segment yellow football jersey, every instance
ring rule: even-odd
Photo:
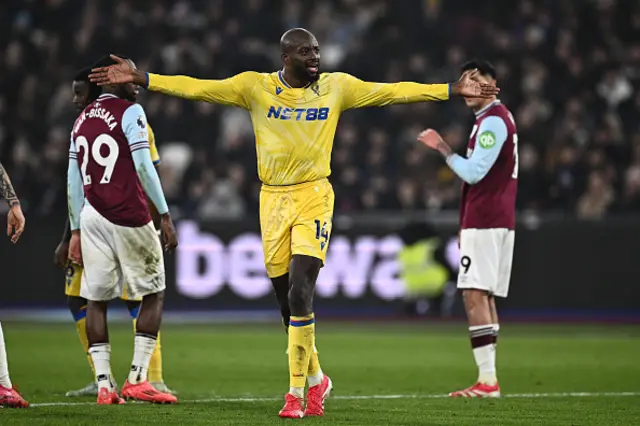
[[[184,76],[165,76],[149,73],[149,89],[183,98],[242,107],[250,112],[255,134],[259,178],[264,184],[276,186],[297,184],[319,180],[330,175],[330,162],[335,132],[341,113],[347,109],[419,102],[448,100],[450,88],[448,84],[429,85],[409,82],[391,83],[379,83],[365,82],[345,73],[323,73],[317,82],[303,88],[291,88],[284,79],[281,71],[269,73],[245,72],[224,80],[202,80]]]
[[[150,153],[152,161],[154,165],[158,165],[160,162],[160,158],[158,150],[156,144],[155,139],[155,135],[152,129],[148,123],[147,124],[148,136],[148,140],[150,148]]]

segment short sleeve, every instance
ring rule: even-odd
[[[503,119],[497,116],[490,116],[483,119],[478,130],[477,142],[479,147],[486,149],[490,149],[494,147],[501,148],[507,137],[508,131]]]
[[[148,145],[149,136],[148,135],[146,115],[142,107],[138,104],[132,104],[124,113],[122,119],[122,129],[127,139],[130,146],[136,144],[136,145],[143,142]]]

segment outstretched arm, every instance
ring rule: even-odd
[[[369,107],[430,101],[438,101],[447,100],[454,96],[460,96],[490,98],[496,95],[500,91],[494,85],[482,84],[474,80],[478,71],[470,71],[463,74],[459,81],[449,84],[423,84],[411,82],[387,83],[380,83],[366,82],[347,74],[341,74],[341,86],[343,93],[343,109]]]
[[[221,80],[203,80],[185,76],[167,76],[148,73],[146,87],[150,90],[186,99],[234,106],[246,109],[250,109],[250,102],[246,94],[246,87],[250,85],[250,82],[255,80],[258,75],[256,72],[245,72],[229,78]]]
[[[249,91],[260,74],[256,72],[245,72],[224,80],[205,80],[184,76],[167,76],[145,72],[135,68],[127,61],[111,54],[111,56],[117,64],[106,67],[94,68],[89,76],[90,81],[99,85],[131,83],[166,94],[190,100],[211,102],[240,107],[246,109],[250,109]]]
[[[451,88],[450,84],[422,84],[411,82],[387,83],[382,83],[366,82],[347,74],[342,74],[343,106],[343,110],[353,109],[351,108],[375,107],[397,104],[401,104],[430,101],[440,101],[449,99]]]

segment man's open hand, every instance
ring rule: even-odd
[[[473,98],[491,98],[497,95],[501,91],[495,85],[477,82],[477,78],[479,75],[479,71],[476,69],[465,71],[457,82],[451,85],[451,95]]]
[[[114,55],[110,55],[116,64],[105,67],[93,68],[89,77],[90,81],[100,86],[112,84],[116,84],[133,83],[142,86],[146,85],[146,78],[145,73],[134,68],[130,61],[127,60]]]

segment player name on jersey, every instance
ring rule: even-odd
[[[507,128],[507,138],[494,165],[483,179],[472,185],[463,182],[462,190],[460,220],[462,229],[483,229],[500,228],[515,229],[515,206],[517,189],[518,163],[517,143],[518,139],[515,122],[511,113],[504,105],[496,101],[477,114],[475,123],[468,143],[467,158],[471,155],[477,144],[484,142],[478,140],[477,130],[484,119],[491,116],[498,117],[503,120]]]

